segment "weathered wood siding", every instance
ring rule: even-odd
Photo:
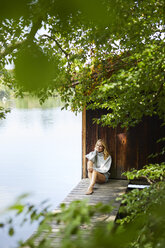
[[[110,153],[112,157],[113,161],[111,169],[111,178],[116,178],[120,179],[123,178],[122,173],[132,168],[140,169],[146,164],[153,162],[162,162],[165,158],[164,156],[160,156],[153,159],[148,158],[149,155],[156,152],[160,152],[161,148],[161,143],[156,142],[160,137],[165,136],[165,127],[161,127],[161,121],[156,117],[147,117],[135,127],[131,128],[127,131],[119,126],[115,129],[101,126],[93,123],[93,118],[97,118],[104,112],[99,110],[95,111],[91,110],[84,110],[83,115],[83,131],[83,178],[87,177],[86,168],[86,161],[84,158],[84,156],[94,148],[95,144],[98,139],[104,139],[107,144]]]

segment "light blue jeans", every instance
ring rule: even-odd
[[[106,173],[101,173],[105,176],[106,180],[105,182],[108,182],[109,177],[109,173],[108,172]]]

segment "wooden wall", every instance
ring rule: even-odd
[[[153,162],[159,162],[164,161],[165,157],[161,156],[154,159],[149,159],[148,156],[153,153],[161,151],[161,143],[155,143],[160,137],[165,136],[165,127],[161,127],[161,121],[157,117],[151,118],[147,117],[140,123],[135,127],[131,128],[127,131],[119,126],[115,129],[101,126],[93,123],[93,118],[99,117],[103,111],[97,110],[98,111],[88,110],[89,111],[83,110],[82,139],[82,154],[83,162],[82,177],[85,178],[87,177],[86,164],[85,154],[86,154],[93,150],[96,142],[100,138],[105,140],[112,158],[111,174],[111,178],[116,178],[120,179],[124,178],[121,174],[125,171],[129,170],[132,168],[140,169],[146,164]]]

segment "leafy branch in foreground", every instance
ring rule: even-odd
[[[155,204],[161,204],[162,200],[164,203],[165,199],[164,191],[165,189],[165,164],[164,162],[160,164],[152,164],[144,166],[144,168],[140,170],[134,170],[123,173],[129,180],[145,178],[150,185],[150,186],[143,189],[142,190],[138,189],[134,189],[123,196],[121,200],[122,206],[119,211],[120,211],[120,215],[124,217],[116,222],[123,224],[134,221],[135,218],[143,213],[147,213],[151,207]]]
[[[150,164],[143,167],[143,169],[139,170],[134,169],[130,171],[123,173],[124,177],[125,176],[130,180],[143,178],[146,179],[149,184],[152,184],[156,182],[157,181],[161,181],[165,179],[165,162],[160,163],[162,164]]]
[[[47,201],[43,201],[40,205],[36,206],[32,204],[24,204],[21,202],[22,198],[21,196],[13,205],[8,208],[8,211],[15,211],[15,215],[14,220],[18,215],[22,215],[22,221],[21,225],[25,224],[27,221],[32,223],[34,222],[38,222],[38,228],[36,232],[25,242],[20,241],[19,244],[20,247],[29,247],[33,248],[50,247],[54,247],[54,243],[60,242],[59,243],[61,247],[72,247],[73,243],[77,243],[78,245],[80,239],[82,239],[83,235],[88,232],[92,229],[91,217],[92,217],[96,214],[103,213],[101,214],[110,213],[112,209],[111,205],[105,205],[101,203],[94,205],[88,205],[87,201],[75,201],[71,203],[68,208],[65,204],[61,204],[60,209],[56,211],[50,211],[50,207],[47,203]],[[13,221],[11,217],[10,220],[4,223],[0,223],[0,228],[4,228],[8,229],[8,235],[13,236],[15,232],[15,228],[13,225]]]
[[[157,204],[157,205],[161,204],[162,201],[165,201],[164,191],[165,189],[165,183],[164,181],[162,182],[158,182],[150,186],[140,190],[141,189],[134,189],[130,192],[123,196],[122,201],[121,200],[122,205],[120,208],[119,213],[121,217],[122,218],[117,220],[117,223],[124,224],[124,225],[135,220],[137,216],[141,216],[143,214],[147,214],[153,206]]]
[[[91,217],[98,213],[108,213],[112,208],[108,205],[103,205],[100,203],[95,206],[89,206],[85,201],[78,201],[72,202],[68,208],[62,204],[59,212],[42,211],[37,213],[35,212],[33,207],[29,209],[32,220],[38,219],[39,215],[44,218],[40,221],[38,230],[36,232],[30,239],[23,243],[20,243],[20,247],[37,248],[51,248],[55,247],[68,248],[81,248],[85,247],[90,248],[105,248],[109,247],[118,248],[156,248],[160,247],[163,248],[165,244],[165,215],[164,211],[165,201],[164,193],[165,185],[162,181],[159,186],[159,192],[162,197],[160,201],[153,199],[152,204],[144,211],[142,211],[135,215],[134,219],[123,225],[116,225],[115,223],[107,222],[97,222],[93,225],[91,222]],[[14,229],[10,229],[10,234],[14,235]],[[59,231],[58,233],[55,228],[58,223]],[[0,227],[3,227],[2,222]]]

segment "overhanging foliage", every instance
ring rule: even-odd
[[[45,1],[41,0],[35,1],[26,0],[22,1],[17,0],[15,4],[17,11],[8,10],[5,1],[1,9],[2,13],[1,17],[0,31],[1,29],[0,43],[2,48],[0,53],[1,63],[1,69],[9,61],[14,61],[15,65],[15,76],[12,82],[15,89],[19,90],[20,94],[25,91],[35,92],[42,102],[55,91],[58,91],[62,98],[66,103],[66,107],[71,104],[73,111],[81,110],[86,105],[91,108],[102,108],[111,109],[111,113],[102,117],[98,122],[104,125],[116,126],[119,123],[126,127],[136,125],[142,118],[142,116],[158,114],[160,118],[164,119],[165,95],[164,76],[165,72],[164,63],[164,56],[165,52],[164,43],[165,28],[163,8],[164,10],[164,0],[130,1],[117,0],[91,1],[76,1],[72,0],[68,1]],[[92,78],[92,67],[101,62],[105,61],[105,66],[102,66],[102,71],[97,78]],[[107,69],[113,72],[111,77],[107,77]],[[78,82],[73,81],[78,73]],[[13,7],[12,1],[8,1],[10,6]],[[115,61],[116,56],[121,58]],[[108,63],[111,59],[114,63]],[[124,55],[129,53],[129,57]]]

